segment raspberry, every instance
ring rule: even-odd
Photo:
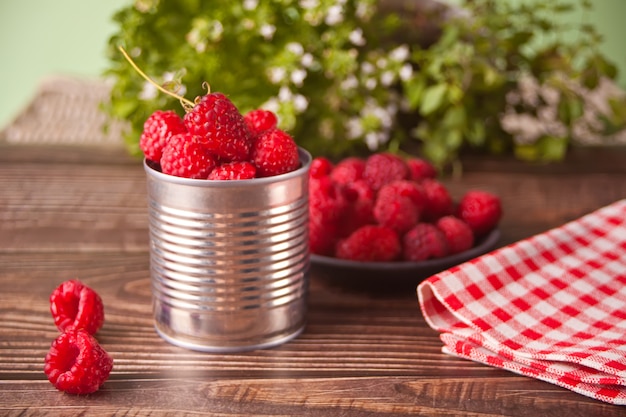
[[[386,198],[379,195],[373,210],[374,216],[378,224],[392,229],[400,235],[412,228],[419,220],[419,212],[417,208],[410,198],[398,195],[390,195]]]
[[[207,179],[212,180],[242,180],[255,178],[256,172],[256,167],[249,162],[243,161],[241,162],[232,162],[223,164],[216,167],[211,171]]]
[[[344,196],[347,201],[347,206],[344,212],[343,218],[341,219],[338,232],[341,237],[346,237],[357,229],[364,225],[374,223],[374,214],[373,212],[376,198],[374,193],[365,180],[357,180],[350,184],[345,185],[342,190]]]
[[[458,217],[466,222],[473,231],[477,238],[483,236],[493,229],[498,223],[502,214],[501,201],[497,196],[488,192],[479,190],[470,190],[463,196],[459,202],[456,213]]]
[[[323,222],[318,218],[309,218],[309,249],[311,253],[326,256],[333,256],[338,235],[337,228],[337,223],[333,222]]]
[[[58,390],[73,394],[88,394],[97,391],[108,378],[113,366],[113,361],[106,351],[99,345],[96,339],[83,329],[69,329],[52,342],[50,349],[45,358],[44,371],[50,381]]]
[[[447,255],[448,251],[446,239],[442,231],[432,224],[428,223],[418,223],[403,236],[402,244],[403,246],[403,258],[408,261],[421,261],[433,258],[439,258]]]
[[[277,175],[289,172],[297,169],[300,165],[298,150],[296,143],[290,135],[279,129],[273,129],[263,133],[257,137],[252,150],[252,161],[257,168],[257,175],[260,177],[265,177]]]
[[[348,203],[344,195],[338,186],[328,177],[311,178],[309,182],[309,204],[310,218],[323,223],[337,223],[343,216]]]
[[[423,214],[423,221],[435,221],[439,218],[453,213],[454,209],[454,203],[446,187],[440,182],[434,179],[425,179],[420,182],[427,196],[427,202]]]
[[[398,258],[402,251],[398,235],[391,229],[383,226],[373,225],[366,225],[353,232],[350,236],[338,242],[335,254],[338,258],[359,261],[370,262],[381,262],[392,261]]]
[[[226,162],[248,160],[250,152],[252,138],[243,117],[236,107],[223,93],[209,93],[202,97],[198,103],[184,117],[184,122],[190,134],[200,137],[200,141],[206,149]]]
[[[365,161],[356,157],[349,157],[341,161],[335,166],[330,175],[333,180],[337,183],[345,185],[353,182],[362,179],[365,166]]]
[[[188,133],[173,136],[164,149],[161,161],[162,172],[166,174],[180,177],[200,179],[206,179],[217,164],[217,158],[206,149],[200,142],[198,137]]]
[[[456,254],[470,249],[474,243],[474,235],[469,225],[462,220],[454,216],[449,215],[441,218],[437,221],[436,225],[445,235],[448,248],[450,254]]]
[[[329,159],[322,157],[317,157],[312,160],[310,167],[309,174],[310,178],[320,178],[329,175],[333,169],[332,163]]]
[[[390,153],[385,153],[383,152],[370,155],[365,162],[365,167],[363,173],[363,177],[370,185],[374,191],[378,191],[383,185],[396,180],[400,180],[408,178],[409,173],[408,168],[403,160],[399,157]]]
[[[407,180],[397,180],[384,185],[378,192],[378,199],[384,199],[395,198],[400,196],[409,198],[415,205],[420,214],[424,209],[428,202],[428,198],[424,189],[421,185],[416,182]]]
[[[437,169],[429,162],[423,159],[419,158],[410,158],[405,161],[409,170],[409,178],[414,181],[419,181],[428,178],[437,178]]]
[[[171,137],[177,134],[186,132],[186,128],[180,116],[175,112],[171,110],[165,111],[157,110],[151,115],[147,119],[144,124],[142,133],[140,137],[139,146],[147,159],[158,163],[161,158],[163,149]]]
[[[277,127],[277,119],[276,115],[272,112],[267,110],[260,109],[256,109],[249,112],[244,115],[244,120],[249,131],[253,137],[255,137],[262,133],[266,131]]]
[[[104,320],[104,310],[103,303],[100,297],[94,290],[77,280],[68,280],[59,285],[50,295],[50,310],[55,324],[59,330],[64,331],[72,328],[77,329],[83,329],[90,334],[94,334],[102,327]]]

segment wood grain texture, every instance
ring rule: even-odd
[[[277,348],[234,354],[208,354],[189,351],[165,343],[152,328],[145,181],[142,165],[119,149],[68,148],[0,145],[0,415],[160,415],[363,416],[421,415],[514,416],[623,416],[624,408],[598,402],[547,383],[442,354],[439,336],[424,323],[414,291],[419,281],[397,283],[388,278],[376,289],[313,272],[309,297],[308,324],[302,336]],[[474,156],[468,157],[463,178],[445,180],[456,199],[468,188],[480,188],[499,193],[504,203],[501,246],[543,231],[626,197],[626,151],[622,148],[576,150],[566,162],[546,166],[522,164],[516,161]],[[62,394],[54,389],[43,373],[43,359],[57,332],[49,314],[48,295],[62,280],[78,277],[101,293],[106,309],[106,322],[97,337],[116,362],[110,378],[99,392],[83,397]]]

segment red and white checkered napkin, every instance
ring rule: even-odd
[[[444,352],[556,384],[581,394],[614,404],[626,404],[626,200],[621,200],[562,226],[502,248],[435,275],[420,284],[417,289],[421,309],[427,322],[432,328],[441,332]]]

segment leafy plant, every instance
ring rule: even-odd
[[[623,126],[626,114],[623,96],[609,87],[616,70],[598,51],[599,37],[593,28],[582,24],[578,41],[568,45],[554,35],[571,28],[554,17],[570,12],[574,6],[559,2],[527,2],[520,4],[489,0],[468,0],[461,3],[459,17],[444,20],[436,43],[426,46],[409,36],[415,31],[406,15],[413,12],[389,6],[394,0],[176,0],[139,0],[115,13],[114,20],[120,27],[109,43],[110,66],[106,73],[114,79],[110,102],[105,107],[111,116],[130,122],[126,138],[130,152],[138,153],[138,140],[144,121],[154,110],[168,108],[184,111],[175,100],[151,87],[128,65],[117,49],[123,45],[142,69],[165,86],[190,99],[205,93],[202,84],[208,81],[212,90],[227,93],[242,112],[261,107],[277,112],[281,127],[293,134],[299,144],[317,155],[337,156],[383,150],[416,152],[416,148],[440,167],[454,161],[466,146],[489,152],[513,151],[519,158],[551,160],[561,158],[581,129],[581,119],[589,122],[583,127],[599,135]],[[543,123],[547,113],[563,127],[536,131],[535,137],[520,130],[519,116],[529,116]],[[587,97],[600,86],[604,95],[596,99],[607,104],[589,120]],[[537,87],[537,100],[524,102],[530,84]],[[589,1],[581,1],[581,8],[590,9]]]

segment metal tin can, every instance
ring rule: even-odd
[[[299,149],[301,167],[295,171],[277,176],[248,180],[216,181],[181,178],[163,174],[145,162],[149,205],[150,263],[155,327],[158,334],[170,343],[194,350],[214,352],[234,352],[275,346],[295,338],[304,329],[309,267],[308,234],[308,175],[311,159],[309,152]]]

